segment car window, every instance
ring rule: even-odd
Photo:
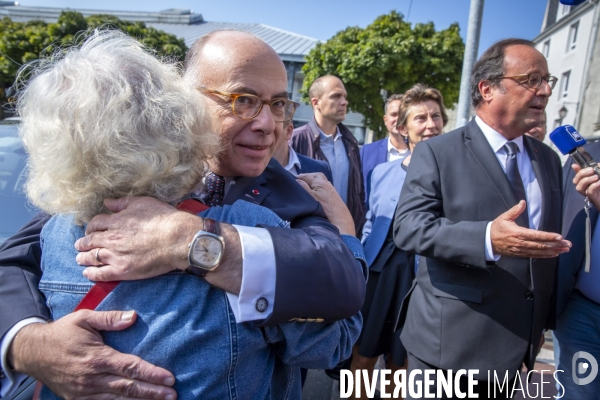
[[[0,122],[0,243],[4,242],[7,238],[13,235],[17,231],[35,215],[37,211],[28,201],[24,191],[24,184],[26,180],[27,166],[27,155],[23,148],[22,143],[18,135],[19,120],[4,120]]]

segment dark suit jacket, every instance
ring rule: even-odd
[[[286,322],[295,317],[320,317],[329,320],[336,320],[350,317],[359,311],[364,300],[366,269],[359,268],[351,252],[340,238],[338,230],[326,220],[322,207],[275,160],[271,161],[265,172],[257,178],[237,178],[225,196],[224,203],[229,204],[241,199],[265,206],[273,211],[283,219],[291,222],[292,229],[265,227],[271,234],[274,245],[277,269],[274,312],[263,324],[268,325]],[[0,246],[0,338],[17,322],[28,317],[49,318],[44,298],[37,288],[41,274],[39,234],[49,216],[40,214],[14,236]]]
[[[568,159],[563,169],[564,190],[563,209],[562,235],[573,244],[570,251],[561,255],[559,261],[556,296],[556,306],[557,317],[565,309],[577,280],[577,276],[584,262],[585,252],[585,223],[586,215],[584,209],[584,197],[576,191],[572,181],[575,174],[571,167],[572,160]],[[595,160],[600,160],[600,142],[587,144],[585,148]],[[598,212],[593,205],[590,210],[591,228],[593,234],[598,218]]]
[[[385,138],[369,144],[365,144],[360,150],[360,154],[365,192],[365,197],[368,209],[368,203],[370,188],[370,176],[374,168],[378,165],[387,161],[388,146],[389,138]]]
[[[443,369],[480,369],[478,379],[487,380],[487,370],[508,371],[512,379],[524,360],[529,369],[533,366],[543,328],[547,325],[555,276],[556,259],[533,259],[502,256],[498,262],[485,262],[485,234],[487,224],[517,203],[506,175],[482,132],[474,120],[464,127],[418,144],[412,158],[401,194],[393,228],[395,241],[400,248],[422,255],[416,279],[400,319],[404,326],[401,338],[407,350],[423,361]],[[561,193],[561,167],[559,158],[547,145],[524,135],[524,142],[542,193],[542,213],[539,230],[560,233]],[[516,223],[525,224],[525,216],[521,215]]]
[[[312,159],[301,154],[296,154],[300,162],[300,167],[298,173],[302,174],[307,173],[312,173],[319,172],[323,173],[329,182],[333,183],[331,168],[327,162],[318,160]]]
[[[356,231],[358,233],[362,231],[362,227],[365,221],[365,197],[358,144],[356,139],[346,126],[341,123],[338,125],[349,162],[348,200],[347,203],[348,208],[354,220]],[[326,157],[320,148],[320,131],[314,117],[309,123],[294,130],[292,138],[292,147],[297,153],[311,158],[328,162]]]

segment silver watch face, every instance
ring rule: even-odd
[[[206,268],[211,268],[217,265],[220,261],[223,249],[223,244],[219,237],[208,234],[203,234],[194,241],[192,249],[192,256],[193,260],[198,266]]]

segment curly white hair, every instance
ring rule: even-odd
[[[23,120],[21,133],[25,147],[30,156],[27,194],[34,204],[48,213],[73,213],[79,223],[87,222],[94,215],[107,211],[103,205],[103,199],[130,196],[151,196],[172,204],[196,188],[207,171],[207,160],[218,152],[219,140],[213,129],[201,95],[184,81],[177,64],[159,60],[138,41],[117,30],[95,30],[88,35],[81,45],[57,52],[52,56],[36,63],[32,77],[19,95],[18,111]]]

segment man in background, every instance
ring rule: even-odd
[[[275,136],[279,137],[273,157],[289,172],[295,176],[306,173],[320,172],[324,174],[329,182],[332,182],[331,170],[327,162],[312,159],[300,154],[297,154],[291,146],[290,142],[293,131],[293,125],[291,120],[281,123],[277,123],[275,130]]]
[[[529,130],[526,134],[538,140],[543,141],[544,141],[546,134],[547,131],[546,126],[546,112],[544,111],[539,125]]]
[[[405,158],[409,153],[408,147],[405,139],[397,130],[398,111],[402,95],[398,94],[392,94],[387,100],[385,106],[384,123],[389,135],[385,138],[363,146],[360,151],[365,192],[366,194],[365,199],[368,207],[368,201],[370,189],[369,185],[371,171],[378,165],[382,163]]]
[[[581,170],[568,159],[563,169],[564,189],[563,221],[562,232],[566,239],[574,243],[571,251],[560,256],[556,295],[557,317],[556,328],[554,329],[556,370],[563,370],[557,376],[564,389],[565,398],[584,400],[597,399],[600,392],[600,376],[586,384],[575,384],[574,375],[582,380],[593,373],[593,365],[586,357],[573,360],[574,355],[581,351],[591,354],[596,360],[600,362],[600,232],[597,224],[600,207],[600,184],[597,177],[591,168]],[[596,160],[600,160],[600,141],[585,145],[586,151]],[[587,361],[589,367],[582,374],[576,367]],[[586,238],[586,219],[589,219],[591,238]],[[590,241],[590,260],[586,259],[586,240]],[[590,200],[588,217],[585,209],[585,195]],[[558,396],[562,395],[560,387]]]
[[[361,232],[365,219],[365,206],[364,183],[362,174],[360,157],[357,140],[346,126],[342,124],[346,116],[348,103],[346,99],[347,95],[343,82],[337,77],[330,75],[326,75],[318,78],[310,85],[309,94],[315,117],[307,124],[294,130],[292,138],[292,147],[298,153],[311,158],[328,162],[332,172],[334,187],[344,202],[348,207],[354,220],[357,233]]]

